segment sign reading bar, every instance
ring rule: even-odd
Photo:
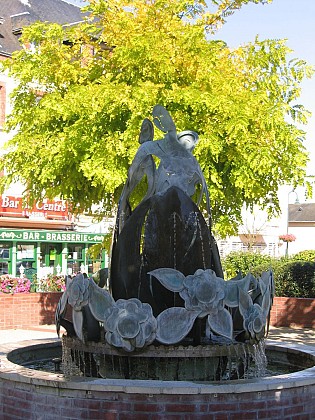
[[[0,241],[39,242],[47,242],[88,243],[99,243],[103,241],[105,236],[104,234],[100,234],[81,232],[70,232],[46,231],[24,230],[18,230],[0,229]]]
[[[37,202],[34,204],[33,208],[23,207],[23,202],[22,197],[17,197],[5,195],[1,195],[0,204],[0,215],[3,216],[16,217],[39,218],[44,218],[68,220],[69,218],[69,213],[67,203],[63,200],[52,200],[44,199],[43,201]]]

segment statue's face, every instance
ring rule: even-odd
[[[190,151],[192,151],[194,148],[196,144],[196,140],[194,136],[190,134],[186,134],[178,138],[178,142],[186,149]]]

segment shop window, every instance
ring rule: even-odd
[[[9,272],[9,267],[8,262],[0,262],[0,275],[4,274],[8,274]]]
[[[101,269],[101,261],[94,261],[88,260],[88,273],[91,274],[95,273]]]
[[[68,244],[68,252],[67,269],[68,275],[74,275],[81,271],[81,265],[84,264],[83,253],[84,246],[83,245],[73,244]]]
[[[49,274],[59,274],[61,271],[62,259],[61,255],[62,249],[61,244],[57,243],[52,244],[48,243],[41,243],[40,248],[40,253],[39,257],[40,263],[40,276],[46,276]]]
[[[68,245],[68,258],[74,260],[80,260],[82,259],[83,251],[83,245],[69,244]]]
[[[11,243],[0,243],[0,275],[5,274],[9,274],[10,272],[10,249],[12,245]]]
[[[34,259],[35,255],[35,248],[33,244],[20,244],[18,245],[17,246],[17,258],[18,260],[27,259]]]
[[[6,244],[0,244],[0,260],[5,259],[10,259],[10,247]]]
[[[18,244],[17,247],[17,256],[16,273],[17,275],[24,274],[28,277],[30,276],[30,277],[34,275],[36,271],[35,262],[35,245],[31,244]]]
[[[91,259],[89,253],[87,255],[87,261],[88,271],[89,275],[90,275],[97,272],[98,271],[102,268],[102,252],[100,252],[95,259]],[[93,247],[95,245],[89,245],[89,248]]]

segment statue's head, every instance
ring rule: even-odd
[[[178,142],[186,149],[192,152],[198,142],[199,138],[197,133],[193,131],[188,130],[178,133],[177,136]]]

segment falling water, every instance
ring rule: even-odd
[[[236,379],[249,379],[278,374],[287,373],[287,367],[271,362],[270,367],[267,371],[267,358],[265,352],[265,341],[263,340],[256,344],[243,343],[223,344],[217,344],[212,347],[212,351],[205,351],[205,346],[182,346],[176,357],[165,346],[152,347],[148,355],[142,352],[137,355],[128,355],[114,354],[106,346],[104,342],[95,343],[91,346],[81,344],[80,348],[75,348],[79,340],[62,337],[62,363],[61,370],[65,377],[82,376],[118,379],[171,380],[203,382],[224,381],[232,381]],[[34,363],[32,369],[46,370],[44,366]]]
[[[173,267],[175,270],[177,266],[176,259],[176,216],[178,216],[175,211],[172,215],[173,219]]]
[[[206,268],[205,258],[204,245],[202,236],[201,231],[200,221],[198,217],[198,213],[194,212],[196,223],[196,228],[198,229],[201,246],[201,251],[203,266],[204,271],[207,267]]]
[[[267,358],[265,352],[265,340],[261,340],[256,344],[254,346],[254,352],[253,357],[255,365],[255,375],[256,377],[260,377],[264,376],[266,371],[267,365]]]

